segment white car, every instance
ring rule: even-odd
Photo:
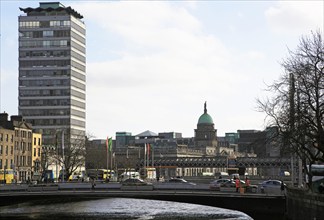
[[[197,185],[195,183],[189,182],[181,178],[173,178],[171,179],[170,179],[166,182],[169,183],[182,184]]]
[[[221,186],[223,186],[221,185],[228,181],[230,181],[230,179],[219,179],[212,181],[209,185],[209,189],[211,190],[215,190],[219,191]]]
[[[260,183],[258,188],[259,192],[269,194],[282,194],[281,186],[282,182],[283,181],[277,180],[268,180],[261,183]],[[283,183],[285,189],[286,186],[287,185]]]

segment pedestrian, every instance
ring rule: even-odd
[[[283,195],[284,194],[285,186],[283,181],[281,181],[281,185],[280,190],[281,188],[281,194]]]
[[[249,187],[250,185],[250,181],[248,177],[246,177],[246,187]]]
[[[239,192],[240,184],[240,179],[238,178],[235,179],[236,192]]]
[[[96,189],[95,188],[95,184],[96,186],[95,182],[94,178],[93,180],[92,178],[92,190]]]

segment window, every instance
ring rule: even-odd
[[[55,34],[52,34],[55,32],[51,31],[43,31],[43,37],[51,37]]]
[[[34,148],[34,157],[36,157],[36,148]]]

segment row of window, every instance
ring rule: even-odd
[[[19,97],[26,97],[43,96],[69,96],[70,94],[70,89],[43,89],[41,90],[20,90],[19,93]]]
[[[17,150],[18,152],[18,150],[23,152],[24,153],[26,151],[31,151],[32,147],[31,143],[21,142],[15,142],[15,150]],[[10,146],[10,150],[8,145],[5,146],[1,145],[0,145],[0,155],[13,155],[14,153],[14,147],[12,146]]]
[[[5,161],[4,165],[2,161],[4,161],[2,159],[0,159],[0,169],[13,169],[14,168],[14,164],[13,159],[10,159],[10,164],[8,164],[8,159],[6,159],[4,160]]]
[[[19,37],[22,38],[35,38],[52,37],[70,37],[70,33],[72,33],[68,30],[45,30],[43,31],[20,31],[19,33]]]
[[[22,48],[29,48],[46,47],[65,47],[70,46],[70,41],[66,40],[46,40],[42,41],[19,41],[19,47]]]
[[[45,89],[43,90],[20,90],[19,93],[19,97],[30,97],[49,96],[68,96],[72,95],[73,96],[81,99],[85,99],[86,98],[85,94],[75,90],[65,89]],[[0,138],[1,140],[1,136]]]
[[[66,116],[70,115],[70,110],[68,109],[38,109],[30,110],[26,109],[25,111],[24,109],[24,114],[30,116]]]
[[[45,99],[40,99],[38,100],[19,100],[19,106],[37,106],[35,107],[42,106],[70,106],[71,102],[70,103],[70,99],[49,99],[51,100]],[[23,115],[25,115],[24,113]]]
[[[28,138],[26,137],[30,138],[32,137],[32,133],[31,131],[21,130],[15,130],[15,136],[17,137]]]
[[[15,150],[19,151],[18,150],[23,152],[23,153],[27,151],[31,151],[32,147],[32,144],[28,142],[29,143],[23,142],[15,142]]]
[[[29,57],[33,58],[33,57],[37,58],[41,57],[69,57],[71,55],[70,50],[63,50],[41,51],[36,51],[32,50],[28,51],[24,50],[25,51],[19,51],[19,57],[22,58]]]
[[[39,28],[56,27],[67,27],[71,26],[71,22],[69,21],[64,21],[60,20],[62,21],[20,21],[19,23],[19,27],[22,28],[36,28],[41,27]]]
[[[4,155],[2,154],[7,155],[9,155],[9,146],[8,145],[4,147],[3,145],[0,145],[0,155]],[[13,146],[10,146],[10,155],[13,155],[13,148],[14,150]]]
[[[32,162],[30,161],[32,161],[32,157],[30,156],[17,156],[16,160],[17,162],[17,166],[31,166]],[[5,159],[4,162],[5,162],[4,164],[2,159],[0,159],[0,169],[14,169],[15,165],[14,161],[12,160],[14,159],[10,159],[10,164],[8,164],[8,159]]]
[[[70,105],[84,109],[85,109],[85,103],[74,100],[66,99],[52,99],[48,100],[47,99],[43,100],[19,100],[19,106],[35,106],[36,109],[39,106],[70,106]],[[32,124],[34,125],[33,122]]]
[[[45,77],[62,76],[70,76],[71,69],[67,70],[20,70],[19,72],[19,76],[22,77]]]
[[[36,67],[63,67],[70,66],[71,61],[69,60],[30,60],[26,61],[21,61],[20,60],[19,65],[21,68]]]
[[[49,126],[56,125],[54,126],[66,125],[70,125],[70,119],[30,119],[32,120],[28,120],[35,126]]]
[[[41,70],[36,69],[38,70],[20,70],[19,72],[19,76],[22,77],[44,77],[63,76],[69,76],[71,75],[76,78],[84,81],[85,80],[85,76],[84,75],[77,72],[69,69],[67,70],[57,70],[59,69],[51,70],[47,70],[39,69]]]
[[[0,133],[0,141],[4,141],[9,142],[9,139],[11,143],[13,143],[13,139],[14,139],[13,135],[10,135],[10,140],[9,138],[9,134],[2,135],[4,134],[2,133]]]
[[[70,84],[70,80],[66,79],[49,79],[47,80],[19,80],[19,86],[35,87],[36,86],[69,86]]]

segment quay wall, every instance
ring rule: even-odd
[[[320,220],[324,219],[324,194],[314,193],[309,192],[305,189],[296,188],[292,188],[288,187],[287,189],[286,204],[286,219],[291,220]]]

